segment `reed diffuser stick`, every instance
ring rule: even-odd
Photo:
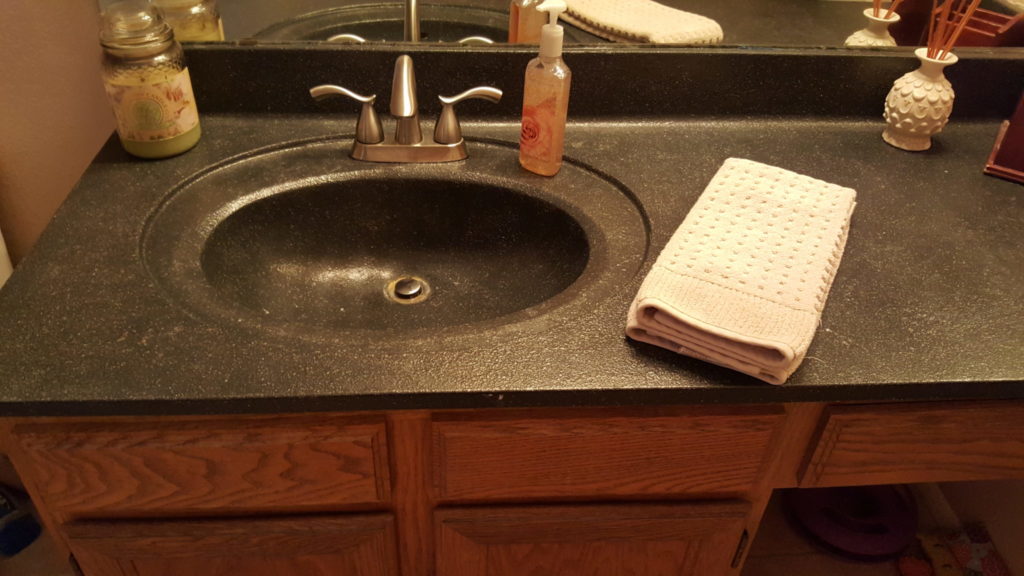
[[[897,8],[902,2],[904,0],[892,0],[889,5],[883,17],[881,14],[882,4],[882,0],[873,0],[873,17],[881,17],[885,19],[889,19]]]
[[[981,0],[973,0],[966,8],[963,13],[959,14],[959,20],[953,33],[944,45],[938,56],[940,60],[945,58],[948,53],[950,52],[966,26],[966,24],[980,4]]]
[[[928,56],[931,58],[937,58],[938,53],[947,38],[947,29],[949,25],[949,16],[953,4],[961,2],[964,0],[946,0],[940,8],[938,17],[936,18],[934,42],[931,36],[928,40]]]
[[[941,6],[937,4],[938,0],[933,0],[933,6],[928,30],[927,49],[927,57],[940,60],[945,59],[959,38],[969,20],[979,5],[981,0],[946,0]]]
[[[890,19],[903,0],[892,0],[883,18],[887,20]]]

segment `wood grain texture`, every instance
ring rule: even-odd
[[[825,405],[818,403],[794,403],[785,405],[786,419],[779,428],[770,448],[770,463],[746,498],[751,502],[751,510],[747,517],[744,527],[747,537],[746,545],[735,558],[728,576],[741,576],[751,545],[757,535],[761,522],[774,489],[797,486],[799,473],[810,443],[816,433]]]
[[[830,406],[814,451],[804,469],[800,485],[804,487],[954,481],[1024,477],[1024,402],[1007,401]]]
[[[767,462],[769,446],[775,431],[785,417],[782,409],[774,407],[676,410],[619,415],[603,410],[586,412],[576,411],[560,414],[556,411],[516,412],[498,418],[457,415],[436,417],[433,427],[435,492],[441,502],[534,499],[572,499],[640,496],[691,495],[740,495],[751,489]]]
[[[299,517],[274,519],[140,521],[87,521],[71,523],[66,528],[70,546],[85,576],[281,576],[285,575],[332,576],[339,574],[358,576],[398,576],[393,519],[387,514],[323,517]]]
[[[718,503],[701,503],[670,505],[548,506],[512,508],[481,508],[440,510],[435,513],[438,545],[438,576],[524,576],[556,574],[560,576],[619,576],[625,574],[641,574],[645,576],[713,576],[726,574],[749,507],[745,502],[729,501]]]
[[[827,405],[819,403],[794,403],[785,405],[786,419],[780,431],[779,439],[773,443],[771,464],[763,479],[771,489],[792,488],[798,486],[801,473],[809,451],[813,449]]]
[[[0,454],[8,454],[11,450],[12,443],[11,436],[11,428],[13,427],[13,423],[8,419],[0,418]]]
[[[84,517],[205,514],[241,511],[245,513],[334,509],[348,505],[384,503],[390,499],[385,425],[382,417],[375,422],[353,424],[342,418],[311,417],[306,419],[255,420],[147,421],[110,423],[16,424],[12,433],[20,448],[22,473],[31,476],[46,504],[65,519]]]
[[[433,527],[431,514],[433,503],[429,489],[430,449],[430,417],[428,412],[402,412],[388,415],[389,437],[393,443],[390,452],[392,459],[392,484],[394,488],[394,506],[397,517],[398,539],[400,565],[403,576],[431,576],[434,572],[434,550]]]
[[[53,539],[57,555],[63,560],[67,560],[70,556],[70,551],[61,527],[61,520],[58,514],[51,510],[49,504],[42,496],[42,491],[31,474],[27,464],[28,459],[20,448],[13,435],[14,420],[0,420],[0,433],[3,437],[4,449],[21,481],[27,493],[32,500],[36,513],[42,524]]]

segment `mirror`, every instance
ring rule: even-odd
[[[403,0],[216,0],[223,22],[225,38],[230,41],[253,39],[263,42],[317,42],[340,36],[334,41],[356,41],[344,35],[357,35],[369,42],[402,41],[405,8]],[[872,5],[870,0],[661,0],[660,4],[713,19],[721,25],[724,35],[723,46],[840,47],[850,34],[865,27],[867,21],[863,12]],[[422,42],[451,42],[480,36],[501,44],[507,40],[509,4],[507,0],[419,0]],[[981,8],[991,14],[990,21],[982,22],[974,40],[966,38],[958,45],[985,45],[1024,46],[1024,0],[982,0]],[[932,0],[904,0],[900,8],[903,21],[889,28],[901,45],[920,45],[920,35]],[[565,44],[615,46],[607,40],[576,27],[566,26]]]
[[[191,5],[203,2],[215,5],[222,19],[224,40],[231,41],[269,43],[294,42],[398,42],[404,39],[406,0],[151,0],[187,16]],[[864,12],[872,6],[872,0],[658,0],[663,6],[708,18],[720,25],[723,35],[720,46],[815,48],[842,47],[848,36],[867,27],[868,20]],[[421,42],[461,43],[475,46],[507,43],[509,22],[509,0],[417,0]],[[982,0],[979,9],[957,45],[961,47],[1024,47],[1024,0]],[[898,10],[900,21],[888,27],[899,46],[921,46],[932,0],[902,0]],[[578,26],[565,24],[565,44],[570,45],[590,45],[613,49],[618,44]],[[100,10],[116,0],[98,0]],[[612,4],[633,0],[590,0]]]

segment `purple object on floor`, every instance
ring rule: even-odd
[[[27,503],[27,498],[13,492],[0,487],[0,557],[13,556],[28,546],[39,536],[41,529],[29,509]]]
[[[917,509],[909,491],[896,486],[869,486],[810,489],[794,489],[783,491],[782,502],[788,517],[816,542],[837,554],[860,560],[884,560],[895,558],[914,541],[917,528]]]

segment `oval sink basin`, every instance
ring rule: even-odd
[[[341,334],[357,330],[380,334],[502,325],[537,317],[552,309],[572,305],[584,296],[593,299],[618,288],[637,273],[647,250],[647,226],[639,208],[620,187],[584,168],[567,163],[556,179],[537,177],[519,170],[514,148],[479,142],[471,142],[471,159],[453,164],[376,165],[347,158],[348,142],[331,140],[281,147],[231,162],[192,178],[175,190],[149,221],[143,241],[143,258],[151,275],[175,301],[200,315],[231,323],[302,336]]]
[[[274,24],[256,33],[254,38],[266,40],[325,40],[339,34],[355,34],[370,42],[389,41],[402,41],[404,37],[404,5],[400,3],[383,3],[340,6],[304,14]],[[484,36],[496,42],[507,41],[507,13],[468,6],[452,6],[419,4],[421,39],[425,42],[456,42],[469,36]]]
[[[498,317],[533,306],[561,292],[581,276],[590,254],[585,232],[568,213],[549,203],[510,189],[473,182],[368,177],[337,183],[316,184],[260,199],[231,214],[212,231],[202,257],[202,269],[209,283],[226,298],[278,320],[333,329],[372,328],[417,328],[455,325]],[[391,284],[407,278],[419,283],[418,293],[404,299]]]
[[[341,34],[354,34],[370,42],[395,42],[404,40],[404,3],[376,3],[340,6],[307,13],[270,25],[252,36],[257,39],[280,41],[313,40],[322,41]],[[508,12],[478,7],[420,3],[419,8],[421,41],[454,43],[469,37],[482,36],[498,43],[506,42],[508,37]],[[566,43],[585,43],[606,42],[601,38],[565,24],[564,33]]]

